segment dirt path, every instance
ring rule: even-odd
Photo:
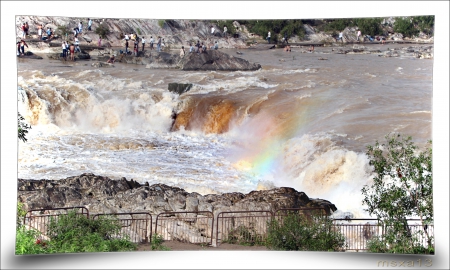
[[[194,250],[205,251],[221,251],[219,250],[238,251],[242,250],[249,251],[265,251],[270,250],[263,246],[247,246],[231,244],[224,243],[219,245],[218,247],[206,246],[188,243],[184,243],[176,241],[164,241],[163,246],[170,248],[171,251],[190,251]],[[151,251],[151,244],[142,244],[138,246],[137,251]]]

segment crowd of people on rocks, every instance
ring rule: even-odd
[[[160,52],[168,48],[164,39],[160,35],[154,39],[151,35],[147,42],[146,36],[139,37],[136,33],[130,33],[128,34],[123,34],[123,39],[124,51],[119,50],[120,54],[139,56],[140,51],[144,52],[148,43],[148,50]],[[64,40],[61,45],[62,52],[61,56],[64,61],[68,59],[74,61],[74,54],[77,52],[81,53],[79,37],[86,31],[92,31],[93,21],[87,17],[87,27],[84,31],[84,26],[83,21],[79,21],[76,26],[72,29],[72,35],[65,34]],[[217,39],[212,45],[211,42],[217,34],[216,28],[212,24],[210,27],[210,34],[203,43],[199,39],[195,44],[191,43],[187,44],[189,48],[187,53],[183,45],[180,50],[180,57],[184,57],[188,53],[195,53],[199,54],[207,52],[207,49],[218,50],[219,47]],[[25,55],[25,47],[29,47],[25,41],[29,34],[30,27],[28,22],[24,22],[21,27],[22,33],[20,41],[17,41],[17,55]],[[55,36],[53,29],[48,26],[46,30],[43,23],[35,24],[39,40],[48,41],[52,40]],[[358,30],[356,36],[358,43],[361,39],[372,41],[377,40],[384,44],[386,39],[382,37],[361,36],[361,31]],[[291,52],[291,47],[288,41],[289,37],[286,32],[281,40],[286,52]],[[344,36],[342,30],[335,39],[344,43]],[[224,25],[222,37],[228,37],[228,28]],[[266,39],[269,44],[271,43],[271,32],[268,31]],[[97,47],[102,47],[102,38],[98,37]],[[108,61],[108,63],[114,63],[115,59],[113,55]],[[314,47],[312,44],[307,51],[314,52]],[[129,49],[133,46],[132,50]]]

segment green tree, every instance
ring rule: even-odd
[[[29,124],[28,126],[26,122],[23,121],[25,120],[23,116],[18,112],[18,138],[24,142],[28,141],[27,140],[26,137],[26,133],[27,135],[29,129],[31,129],[31,127]]]
[[[434,33],[434,25],[435,17],[433,16],[417,16],[413,18],[414,25],[415,23],[420,30],[420,31],[424,32],[424,33],[429,35]]]
[[[418,151],[417,147],[412,141],[412,137],[403,137],[399,134],[386,136],[386,143],[380,144],[377,140],[374,146],[368,146],[367,154],[374,169],[374,176],[372,185],[365,185],[361,191],[364,196],[363,205],[367,206],[368,213],[377,217],[384,228],[384,234],[379,238],[373,239],[370,243],[371,251],[378,252],[407,253],[413,253],[434,252],[433,240],[426,229],[427,224],[433,223],[432,162],[432,154],[431,141],[429,141],[430,147],[423,151]],[[407,219],[412,217],[419,217],[423,225],[423,230],[416,234],[412,233],[407,223]],[[428,249],[423,248],[418,240],[420,234],[424,234],[428,242]]]
[[[415,27],[414,23],[414,19],[410,17],[404,17],[406,18],[400,17],[396,17],[395,20],[393,27],[394,31],[398,33],[402,33],[404,36],[408,37],[412,37],[418,34],[419,30]]]

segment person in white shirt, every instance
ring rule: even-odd
[[[144,51],[145,43],[146,42],[145,37],[142,37],[141,41],[142,43],[142,51]]]
[[[224,30],[223,33],[224,31],[224,36],[227,37],[227,26],[224,26]]]
[[[92,25],[92,21],[89,17],[88,20],[88,31],[92,31],[91,27]]]
[[[152,36],[151,35],[150,42],[150,49],[153,50],[153,48],[154,40]]]
[[[129,38],[127,34],[125,34],[124,40],[129,40]]]
[[[189,53],[191,53],[195,52],[194,46],[191,44],[190,45]]]
[[[211,35],[214,35],[215,29],[212,25],[211,28]]]
[[[267,39],[269,44],[270,44],[271,33],[272,32],[268,31]]]
[[[82,23],[80,20],[78,27],[79,29],[79,33],[82,33],[82,26],[83,28]]]
[[[66,43],[64,42],[62,42],[62,46],[63,56],[62,56],[64,60],[67,60],[67,50]]]

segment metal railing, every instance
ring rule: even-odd
[[[197,244],[207,244],[211,245],[213,237],[214,217],[213,213],[209,211],[198,211],[196,212],[167,212],[158,214],[156,218],[155,230],[155,234],[162,236],[162,239],[170,241],[173,240]]]
[[[47,236],[48,227],[52,220],[56,222],[60,215],[67,215],[69,210],[74,210],[77,215],[84,215],[89,219],[89,210],[85,207],[61,207],[63,208],[41,209],[34,209],[27,211],[23,221],[23,224],[40,232],[43,236]]]
[[[223,243],[253,245],[262,245],[267,238],[268,230],[268,223],[273,217],[272,211],[235,211],[233,212],[221,212],[217,214],[216,231],[216,245]]]
[[[147,243],[151,242],[154,225],[154,233],[161,236],[164,241],[178,241],[199,244],[207,244],[212,245],[215,239],[216,246],[225,243],[252,245],[264,245],[269,232],[269,222],[275,220],[281,223],[286,216],[293,213],[303,215],[307,218],[319,214],[329,218],[323,208],[314,207],[312,208],[287,208],[279,209],[274,212],[268,211],[241,211],[219,212],[215,218],[213,213],[209,211],[181,212],[167,212],[158,214],[154,224],[152,221],[152,215],[148,212],[117,213],[111,214],[95,214],[90,218],[97,219],[103,216],[114,216],[120,221],[122,228],[120,232],[116,237],[122,238],[127,236],[134,243]],[[333,230],[338,231],[345,237],[345,251],[363,251],[368,250],[368,242],[371,238],[382,236],[389,227],[381,225],[377,219],[331,219],[333,223]],[[51,220],[57,221],[60,215],[67,215],[69,210],[74,210],[77,215],[83,215],[89,218],[89,210],[85,207],[65,207],[49,209],[34,209],[27,211],[22,223],[41,232],[42,236],[46,237]],[[416,242],[425,247],[434,242],[434,225],[421,224],[420,220],[414,219],[409,219],[407,224],[411,234],[417,237]]]
[[[122,213],[100,214],[92,215],[92,219],[96,219],[112,217],[120,222],[122,228],[121,229],[118,235],[114,235],[113,237],[120,238],[128,238],[131,242],[138,243],[148,243],[151,241],[152,231],[152,217],[149,213],[145,212],[134,212],[130,213]]]

